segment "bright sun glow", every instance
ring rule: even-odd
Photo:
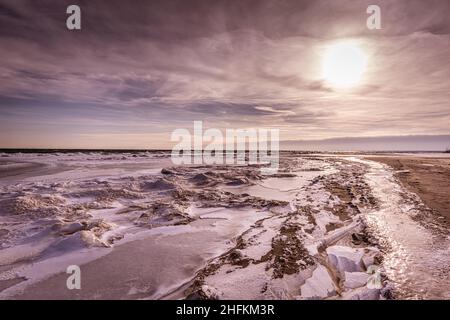
[[[350,43],[341,43],[330,46],[327,50],[324,56],[323,65],[323,78],[330,84],[337,87],[351,87],[357,85],[366,68],[367,62],[367,57],[357,45]]]

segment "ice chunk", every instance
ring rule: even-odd
[[[224,294],[215,288],[207,285],[202,285],[201,289],[202,291],[208,299],[213,300],[218,300]]]
[[[197,291],[191,294],[186,298],[189,300],[219,300],[223,295],[223,293],[214,287],[207,285],[202,285]]]
[[[326,298],[332,296],[336,294],[336,290],[333,281],[324,266],[319,265],[314,271],[311,277],[306,280],[304,285],[301,286],[301,297],[304,299],[319,299]]]
[[[369,289],[364,287],[364,288],[359,289],[354,293],[350,295],[349,299],[352,300],[379,300],[380,298],[380,289]]]
[[[90,231],[82,230],[69,236],[51,247],[50,250],[55,251],[65,252],[75,250],[86,247],[108,247],[110,246],[98,238]]]
[[[350,289],[352,289],[364,286],[367,284],[368,279],[370,275],[364,272],[345,272],[345,280],[344,284],[345,288]]]
[[[377,260],[379,259],[381,255],[380,250],[374,247],[368,247],[370,248],[365,248],[364,251],[365,253],[363,258],[363,262],[366,269],[370,266],[376,264]]]
[[[346,272],[353,272],[364,271],[364,266],[362,258],[363,258],[364,254],[363,250],[344,246],[335,246],[327,247],[326,251],[330,262],[342,276]]]
[[[175,185],[171,182],[163,178],[160,178],[155,181],[151,182],[147,182],[143,184],[142,189],[145,190],[153,190],[151,189],[164,191],[166,190],[170,190],[175,188]]]
[[[75,222],[70,224],[62,226],[59,232],[60,234],[67,235],[72,234],[85,229],[86,228],[86,224],[84,222],[84,224],[80,222]]]

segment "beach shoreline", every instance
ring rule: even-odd
[[[388,156],[367,157],[366,159],[383,163],[387,165],[394,170],[396,176],[405,188],[419,196],[422,201],[431,209],[436,218],[439,223],[443,223],[450,228],[450,158],[440,157],[407,156],[405,155],[390,155]]]

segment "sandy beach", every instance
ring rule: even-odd
[[[432,210],[438,220],[446,223],[447,227],[450,226],[450,157],[444,157],[440,158],[434,157],[425,157],[403,156],[399,156],[379,157],[367,158],[387,164],[396,172],[395,174],[405,187],[412,192],[418,195],[425,204]]]

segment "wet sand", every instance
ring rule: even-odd
[[[368,159],[386,164],[395,170],[395,175],[408,190],[418,195],[421,199],[437,216],[438,220],[450,226],[450,158],[435,158],[408,156],[384,156],[382,157],[372,157]]]

